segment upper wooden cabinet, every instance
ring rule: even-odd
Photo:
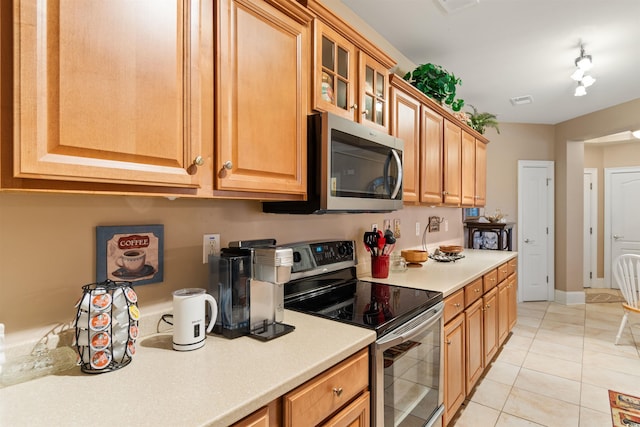
[[[391,133],[405,142],[404,161],[403,198],[405,203],[427,204],[434,206],[484,206],[486,195],[486,146],[488,140],[433,101],[399,76],[390,75],[391,113]]]
[[[297,3],[274,0],[219,0],[217,15],[218,38],[216,48],[216,131],[215,190],[305,195],[306,190],[306,128],[308,108],[308,85],[311,14]]]
[[[6,161],[8,150],[13,152],[11,179],[29,179],[180,187],[196,189],[200,187],[210,159],[211,118],[205,113],[212,95],[212,49],[213,30],[211,19],[212,1],[163,0],[61,1],[14,0],[13,81],[13,149],[2,149]]]
[[[318,16],[314,21],[314,55],[312,91],[312,100],[313,110],[328,111],[385,132],[389,133],[389,69],[396,65],[395,61],[370,42],[317,0],[297,0]]]

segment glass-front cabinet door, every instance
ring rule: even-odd
[[[360,71],[360,95],[362,107],[360,110],[360,121],[370,126],[378,128],[384,131],[388,131],[388,71],[380,64],[361,51],[359,55]]]
[[[356,66],[356,51],[354,46],[336,32],[319,21],[316,21],[316,70],[314,94],[314,108],[323,111],[329,111],[354,121],[358,108],[355,98],[356,82],[357,77]]]

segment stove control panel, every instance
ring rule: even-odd
[[[338,240],[334,241],[318,241],[298,243],[284,246],[293,248],[293,262],[292,273],[303,272],[315,270],[327,271],[345,267],[346,266],[355,266],[356,262],[355,247],[355,242],[351,240]]]

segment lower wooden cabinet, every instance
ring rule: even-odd
[[[236,423],[234,423],[232,427],[270,427],[269,412],[269,407],[263,407],[247,417],[241,420]]]
[[[445,325],[444,332],[444,396],[444,401],[445,411],[442,419],[445,426],[453,417],[464,401],[466,396],[465,363],[466,358],[465,347],[465,315],[461,314]]]
[[[492,269],[482,277],[474,280],[445,298],[443,343],[444,399],[445,410],[443,418],[443,426],[448,425],[455,415],[466,398],[473,390],[517,321],[517,278],[514,259],[510,266],[511,274],[502,282],[495,285],[499,272],[498,268]],[[507,264],[502,265],[504,274]]]
[[[370,392],[365,392],[358,398],[329,420],[321,425],[327,427],[368,427],[370,424]]]

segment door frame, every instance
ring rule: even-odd
[[[547,301],[555,301],[555,254],[554,250],[555,246],[555,206],[554,202],[555,196],[555,177],[554,173],[555,161],[518,160],[518,228],[523,229],[524,216],[520,207],[523,206],[523,190],[521,187],[522,183],[520,178],[525,167],[545,167],[547,171],[547,184],[550,191],[547,192],[547,222],[549,231],[548,235],[546,252],[547,254],[547,271],[549,279],[547,286]],[[519,256],[518,267],[518,277],[523,278],[522,273],[524,258]],[[523,238],[523,233],[518,233],[518,248],[522,248],[524,244]],[[517,286],[518,302],[522,301],[523,286]]]
[[[610,168],[604,168],[604,229],[603,233],[604,247],[604,286],[608,288],[612,288],[613,279],[612,281],[611,264],[612,263],[611,256],[611,226],[610,222],[611,212],[611,184],[612,176],[617,173],[640,173],[640,167],[612,167]]]
[[[588,208],[591,221],[588,224],[585,216],[584,225],[586,234],[587,229],[591,226],[591,232],[588,239],[585,239],[583,249],[585,258],[588,258],[592,267],[591,273],[591,277],[583,277],[583,287],[593,287],[597,282],[597,270],[597,251],[598,247],[597,243],[598,223],[598,168],[584,168],[584,175],[589,175],[591,183],[590,193],[588,199],[585,188],[584,201],[589,200],[589,207],[585,206],[585,213]]]

